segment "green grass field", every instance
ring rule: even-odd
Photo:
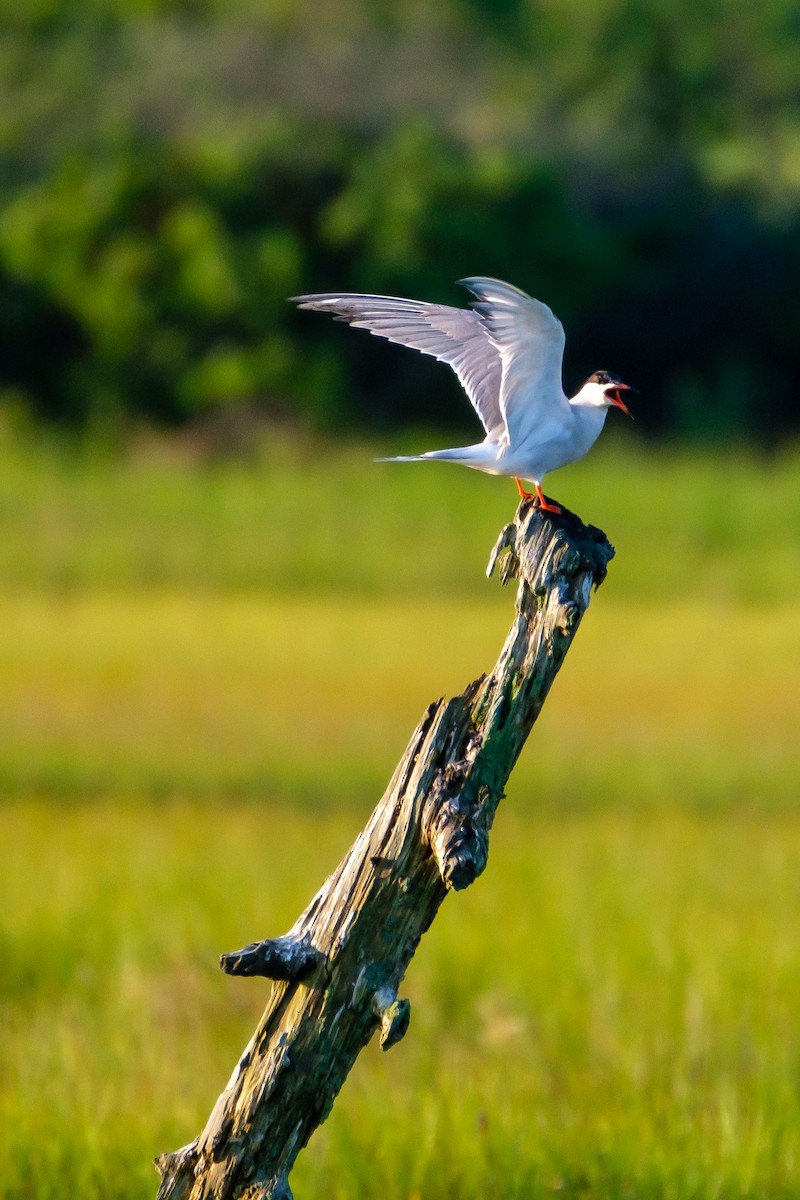
[[[21,1200],[154,1196],[153,1155],[189,1141],[202,1125],[262,1010],[268,985],[221,976],[218,952],[287,929],[365,821],[424,707],[491,666],[510,622],[513,594],[482,575],[494,537],[515,509],[513,484],[427,464],[408,469],[373,465],[373,446],[329,447],[280,439],[240,463],[202,462],[194,446],[150,446],[93,458],[5,437],[0,442],[0,757],[0,1195]],[[608,533],[618,551],[513,777],[495,825],[488,871],[468,893],[449,899],[414,960],[405,985],[413,1006],[409,1036],[387,1056],[370,1046],[291,1177],[296,1196],[406,1200],[573,1196],[699,1200],[796,1196],[800,1190],[800,890],[800,687],[800,454],[669,453],[611,439],[585,462],[553,478],[550,491]]]

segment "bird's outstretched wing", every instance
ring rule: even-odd
[[[532,429],[537,429],[537,437],[542,438],[551,422],[556,432],[562,430],[565,415],[571,411],[562,389],[562,367],[565,339],[562,325],[546,305],[507,283],[487,277],[472,277],[458,281],[479,298],[471,307],[499,353],[502,364],[502,379],[500,391],[500,410],[511,443],[521,444]]]
[[[506,423],[501,409],[502,351],[482,315],[475,309],[465,309],[381,295],[339,293],[322,293],[292,297],[300,308],[328,312],[336,319],[367,330],[379,337],[417,350],[451,366],[465,390],[486,431],[487,437],[495,440],[506,434]]]

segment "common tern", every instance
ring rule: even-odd
[[[382,295],[347,293],[317,293],[291,298],[300,308],[330,313],[334,318],[429,355],[452,366],[485,429],[486,439],[474,445],[378,460],[400,462],[431,460],[453,462],[491,474],[513,477],[522,498],[536,498],[540,509],[559,514],[562,508],[546,499],[540,486],[546,474],[585,456],[600,434],[609,408],[615,406],[630,416],[621,394],[630,387],[608,371],[595,371],[571,399],[562,388],[562,362],[565,344],[564,328],[547,305],[509,284],[489,277],[472,277],[458,281],[478,298],[466,309]],[[524,490],[521,479],[534,482],[535,494]]]

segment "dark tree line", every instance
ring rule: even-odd
[[[551,304],[568,327],[567,387],[602,365],[640,388],[639,414],[654,432],[775,437],[798,428],[795,388],[800,252],[800,22],[789,2],[761,8],[713,0],[670,5],[634,0],[548,5],[536,0],[446,0],[433,7],[392,0],[329,0],[324,5],[98,0],[70,12],[54,0],[35,0],[4,16],[0,58],[0,385],[7,400],[49,420],[81,426],[140,419],[172,425],[215,410],[245,406],[323,426],[462,419],[457,387],[438,366],[290,310],[287,294],[340,287],[464,302],[451,281],[476,272],[507,278]]]

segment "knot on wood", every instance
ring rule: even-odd
[[[410,1019],[410,1002],[406,999],[398,999],[396,980],[392,978],[391,968],[388,963],[374,962],[363,965],[353,987],[353,1004],[358,1006],[366,1003],[380,1025],[380,1045],[385,1052],[403,1038],[407,1031]]]
[[[288,934],[281,937],[250,943],[241,950],[224,954],[220,957],[220,966],[227,974],[251,977],[260,976],[279,981],[300,981],[306,979],[326,958],[321,952],[311,945],[307,938],[299,938]]]
[[[484,871],[488,858],[488,826],[484,808],[461,802],[459,797],[447,797],[438,806],[430,823],[428,833],[429,843],[443,882],[447,888],[457,891],[468,887]]]
[[[409,1025],[410,1017],[410,1002],[406,999],[398,999],[394,987],[386,986],[375,992],[372,998],[372,1007],[373,1011],[380,1021],[381,1030],[380,1039],[380,1046],[385,1051],[389,1049],[404,1037]]]

